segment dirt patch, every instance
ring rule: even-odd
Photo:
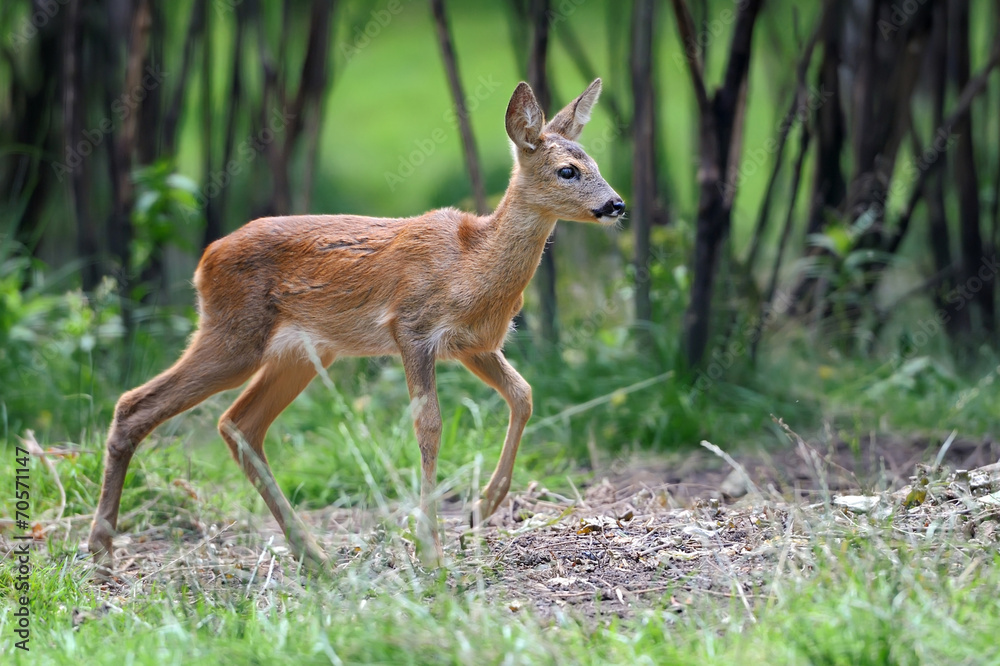
[[[545,617],[571,608],[586,616],[627,615],[636,607],[656,603],[679,612],[696,597],[708,595],[735,598],[750,611],[756,597],[767,596],[777,563],[807,569],[814,556],[810,536],[819,531],[849,535],[870,522],[890,522],[898,535],[923,533],[932,521],[944,521],[966,541],[977,538],[995,546],[997,507],[974,498],[994,489],[996,472],[984,482],[961,472],[949,476],[945,470],[971,470],[998,461],[1000,449],[993,441],[952,440],[942,454],[942,444],[915,439],[873,438],[866,444],[835,441],[821,447],[798,440],[797,447],[779,452],[753,452],[735,456],[735,466],[706,449],[673,459],[638,460],[588,489],[574,501],[533,487],[509,500],[494,519],[499,531],[488,539],[500,571],[498,583],[515,608],[528,604]],[[941,453],[941,469],[931,467]]]
[[[825,493],[884,490],[892,491],[909,483],[917,465],[934,462],[948,436],[937,439],[922,437],[905,438],[880,434],[850,442],[833,436],[823,441],[799,442],[786,448],[735,452],[732,456],[746,471],[753,484],[770,496],[779,495],[791,501],[814,501]],[[645,459],[635,458],[613,467],[608,477],[613,486],[624,489],[645,487],[664,486],[678,507],[700,499],[721,499],[725,501],[741,497],[749,490],[726,461],[706,449],[698,450],[672,456]],[[953,469],[974,469],[1000,460],[1000,444],[991,438],[977,440],[956,437],[945,450],[941,465]]]

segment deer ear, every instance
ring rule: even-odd
[[[529,85],[522,81],[516,88],[511,98],[507,108],[505,121],[507,134],[518,149],[528,152],[532,152],[537,148],[544,121],[544,115]]]
[[[602,85],[600,77],[593,81],[582,94],[560,111],[545,127],[545,131],[557,133],[568,139],[576,141],[580,135],[585,124],[590,120],[592,109],[600,94]]]

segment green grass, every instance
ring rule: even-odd
[[[678,586],[625,620],[576,618],[571,611],[541,620],[527,609],[515,610],[507,599],[487,585],[493,576],[489,568],[460,560],[433,574],[411,567],[403,558],[391,569],[363,557],[340,569],[331,579],[262,589],[260,584],[209,584],[178,575],[140,583],[122,597],[95,592],[71,543],[52,541],[33,558],[31,655],[12,651],[10,606],[0,608],[0,654],[14,655],[14,663],[177,664],[217,663],[507,663],[844,664],[996,664],[995,629],[1000,619],[998,554],[994,543],[957,545],[962,538],[939,529],[936,538],[899,539],[890,526],[846,529],[831,524],[813,534],[805,574],[776,555],[767,556],[756,577],[767,586],[745,606],[736,599],[692,594]],[[10,589],[11,564],[0,565],[2,589]]]
[[[210,587],[196,579],[167,575],[139,585],[124,597],[109,597],[92,586],[76,553],[83,526],[78,523],[68,539],[60,530],[33,557],[31,655],[12,653],[10,559],[0,565],[4,603],[0,613],[0,654],[14,654],[17,663],[196,663],[494,663],[863,664],[1000,663],[994,647],[1000,611],[997,549],[989,542],[964,561],[957,536],[939,533],[934,540],[899,540],[888,527],[852,533],[817,531],[811,543],[814,564],[805,574],[781,570],[773,559],[757,573],[767,588],[748,610],[736,599],[692,596],[680,587],[628,620],[563,615],[540,620],[527,608],[516,613],[494,588],[491,567],[461,560],[432,575],[400,560],[391,572],[362,557],[326,581],[247,592],[243,583]],[[746,441],[773,439],[767,415],[795,409],[791,394],[805,402],[792,425],[816,424],[825,416],[848,433],[879,427],[898,433],[959,427],[965,435],[988,433],[995,426],[996,382],[943,370],[927,369],[897,377],[904,365],[838,359],[830,352],[809,352],[793,337],[782,356],[765,356],[756,383],[738,368],[685,410],[684,383],[667,380],[649,390],[615,394],[644,376],[622,364],[613,346],[588,344],[582,357],[556,361],[523,356],[518,363],[538,391],[539,421],[607,393],[593,408],[527,433],[513,486],[537,479],[557,490],[587,480],[585,438],[593,433],[604,451],[631,447],[641,432],[670,432],[670,423],[687,428],[665,440],[679,445],[705,435],[728,449]],[[417,496],[417,449],[411,430],[401,370],[395,362],[350,361],[333,367],[332,386],[319,380],[282,415],[269,435],[267,449],[282,487],[300,508],[340,505],[377,510],[384,499],[413,504]],[[235,394],[229,392],[163,426],[137,454],[126,482],[122,528],[132,534],[149,527],[184,532],[192,519],[203,523],[267,512],[215,433],[215,420]],[[445,422],[440,469],[444,484],[465,498],[473,492],[474,467],[484,477],[497,457],[507,419],[503,401],[458,366],[442,365],[440,379]],[[83,453],[57,462],[67,496],[66,515],[89,514],[96,503],[105,418],[113,395],[97,399],[81,440],[70,442]],[[53,478],[37,463],[32,465],[33,517],[52,518],[59,502]],[[389,525],[389,546],[398,548],[404,532]],[[784,385],[767,387],[766,376],[780,371]],[[13,486],[11,465],[0,473],[2,487]],[[671,593],[685,605],[679,615],[669,603]],[[74,609],[90,617],[73,628]],[[10,455],[17,432],[9,433],[4,455]],[[10,516],[11,506],[5,497],[0,512]],[[177,478],[198,492],[195,501]]]

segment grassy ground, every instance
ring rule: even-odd
[[[767,592],[747,599],[697,595],[684,583],[644,601],[624,620],[611,610],[588,618],[569,612],[541,619],[529,608],[515,610],[495,586],[497,564],[458,557],[437,572],[423,571],[407,558],[406,508],[416,504],[416,453],[398,366],[358,364],[335,372],[336,386],[319,381],[281,417],[269,436],[268,451],[282,486],[300,509],[332,505],[380,514],[389,505],[403,505],[393,518],[358,534],[359,543],[384,542],[396,566],[376,568],[369,559],[341,555],[341,568],[328,580],[297,583],[291,574],[280,585],[264,586],[262,579],[208,580],[179,565],[121,588],[100,587],[90,580],[87,561],[77,553],[97,497],[105,402],[71,442],[42,435],[42,446],[70,447],[79,453],[59,458],[56,466],[66,494],[64,517],[32,552],[30,655],[13,650],[15,562],[8,556],[0,566],[5,601],[0,614],[0,651],[24,663],[207,663],[223,658],[251,663],[714,663],[833,664],[1000,663],[993,638],[1000,619],[996,541],[969,542],[967,534],[930,527],[924,539],[901,539],[891,522],[849,532],[815,529],[809,533],[810,567],[792,569],[773,556],[745,575],[749,585]],[[214,421],[232,396],[221,396],[164,426],[140,451],[129,474],[123,504],[123,530],[137,538],[176,539],[197,525],[238,523],[251,547],[262,548],[253,531],[267,511],[238,471],[214,431]],[[812,403],[802,412],[856,434],[868,427],[897,431],[958,425],[971,437],[989,431],[996,390],[992,382],[953,379],[927,388],[927,377],[917,372],[917,389],[899,378],[899,369],[843,364],[810,385],[816,366],[800,371],[786,358],[783,364],[791,389]],[[445,497],[467,499],[497,457],[506,419],[502,402],[459,369],[443,368],[440,381],[446,418],[441,467]],[[522,489],[533,479],[567,494],[595,477],[586,470],[592,453],[574,438],[621,432],[614,414],[643,393],[611,393],[591,409],[528,432],[513,486]],[[729,418],[734,439],[764,441],[770,436],[756,424],[762,411],[783,405],[760,393],[703,411],[709,432]],[[51,522],[60,508],[54,477],[35,459],[31,462],[32,517]],[[542,399],[541,421],[565,411],[542,376],[535,376]],[[7,433],[4,454],[11,460],[20,429]],[[3,488],[14,488],[12,462],[0,474]],[[626,453],[602,442],[601,458]],[[886,394],[868,390],[880,380],[894,388]],[[13,502],[6,496],[0,514],[13,516]],[[572,367],[564,370],[563,383],[578,381]],[[668,404],[651,419],[670,419]],[[8,546],[15,531],[7,528],[0,537]],[[737,440],[714,439],[729,449]],[[669,382],[654,392],[670,394]]]
[[[392,564],[339,554],[340,566],[330,579],[308,581],[289,574],[273,585],[269,574],[247,579],[245,570],[207,570],[198,547],[188,550],[145,578],[120,587],[99,587],[76,552],[81,530],[57,530],[32,554],[30,655],[13,650],[12,561],[5,560],[0,569],[6,601],[0,613],[0,652],[20,663],[196,664],[223,661],[242,663],[419,663],[938,664],[999,664],[994,631],[1000,619],[996,541],[987,534],[975,540],[946,520],[910,536],[890,521],[860,521],[846,527],[831,520],[812,525],[792,556],[779,539],[754,568],[734,573],[734,583],[750,590],[744,595],[699,593],[696,580],[678,580],[661,593],[634,604],[626,619],[619,619],[615,602],[598,603],[596,615],[582,616],[569,609],[541,618],[510,600],[530,598],[532,587],[498,591],[496,561],[459,556],[437,571],[423,571],[408,558],[405,530],[390,524],[358,536],[366,548],[392,558]],[[146,454],[142,470],[148,510],[135,517],[129,528],[134,534],[162,524],[177,525],[177,515],[195,511],[186,491],[173,485],[179,444]],[[241,491],[219,481],[196,512],[199,518],[239,513]],[[70,496],[75,495],[72,460],[59,464]],[[192,470],[192,485],[204,489],[214,480],[207,470]],[[127,492],[136,502],[134,482]]]

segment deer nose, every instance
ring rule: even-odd
[[[592,210],[596,218],[601,218],[602,216],[613,217],[619,217],[625,209],[625,204],[620,197],[614,197],[616,198],[609,199],[601,208]]]

